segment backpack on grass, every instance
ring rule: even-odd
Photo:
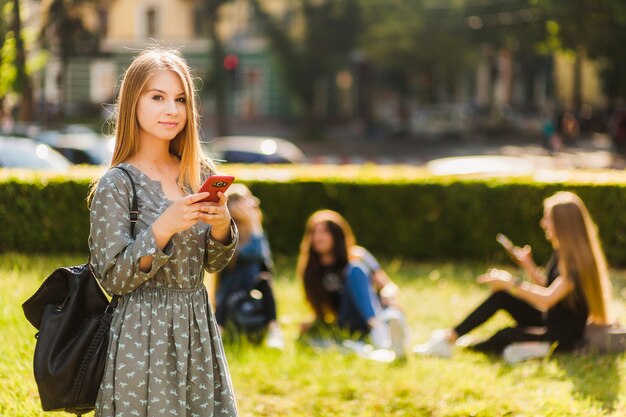
[[[585,341],[585,349],[595,352],[602,353],[619,353],[626,352],[626,328],[620,326],[615,324],[606,325],[588,324],[585,329],[585,333],[584,337]]]

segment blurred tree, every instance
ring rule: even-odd
[[[220,36],[217,29],[219,23],[221,6],[233,0],[205,0],[205,8],[209,38],[211,42],[211,51],[209,55],[211,61],[209,66],[210,70],[210,76],[208,84],[209,90],[213,92],[215,100],[215,128],[217,136],[223,136],[228,134],[227,109],[227,80],[226,71],[224,67],[225,51],[223,41]]]
[[[601,45],[606,43],[607,10],[607,0],[599,0],[587,2],[566,0],[546,0],[548,15],[552,21],[558,25],[558,35],[561,45],[564,49],[572,51],[575,55],[573,74],[573,112],[578,115],[582,105],[582,65],[585,55],[589,54],[594,55],[602,49]]]
[[[617,0],[574,1],[568,0],[540,0],[541,4],[545,7],[553,27],[552,36],[557,39],[560,47],[575,53],[573,88],[574,94],[574,110],[578,113],[582,103],[581,68],[582,60],[586,55],[605,64],[604,76],[605,90],[609,98],[626,97],[626,80],[623,75],[626,70],[626,57],[623,51],[626,40],[626,2]]]
[[[9,0],[0,0],[0,114],[4,109],[4,102],[8,89],[8,76],[9,68],[5,58],[8,54],[4,50],[7,38],[10,28],[10,15],[9,11],[10,5]]]
[[[34,114],[34,105],[32,83],[30,77],[27,73],[26,66],[26,54],[22,32],[22,23],[20,9],[20,0],[13,0],[13,16],[12,29],[15,41],[15,64],[17,73],[16,82],[16,92],[20,95],[18,121],[32,121]]]
[[[617,97],[626,98],[626,66],[626,55],[624,52],[624,45],[626,45],[626,2],[615,0],[608,3],[608,23],[606,27],[606,48],[605,59],[607,64],[604,71],[604,75],[605,89],[609,98],[614,102]]]
[[[66,97],[66,78],[69,62],[72,57],[83,55],[91,55],[99,52],[99,38],[98,33],[87,28],[83,16],[84,6],[96,4],[100,0],[51,0],[43,18],[40,39],[42,46],[58,57],[60,61],[60,68],[57,81],[59,91],[60,115],[62,119]]]
[[[319,86],[333,76],[347,62],[349,52],[355,47],[360,25],[360,0],[292,0],[286,16],[273,16],[265,8],[261,0],[250,0],[252,6],[261,28],[269,40],[277,59],[287,90],[295,99],[301,113],[301,121],[302,133],[306,136],[316,136],[320,125],[316,108],[319,98]]]
[[[447,96],[452,94],[461,75],[476,59],[477,50],[468,44],[464,14],[464,0],[443,4],[426,0],[395,0],[392,4],[387,0],[362,0],[363,17],[365,30],[360,44],[366,55],[373,65],[382,71],[388,84],[398,92],[399,102],[398,106],[400,120],[406,132],[409,128],[410,103],[416,101],[431,103],[437,101],[436,87],[440,86]]]
[[[515,75],[523,80],[524,91],[521,104],[531,108],[535,105],[535,77],[548,75],[547,79],[551,78],[551,66],[547,65],[548,59],[553,51],[545,47],[546,31],[545,16],[545,10],[539,5],[537,0],[511,0],[504,2],[487,2],[467,0],[465,6],[466,38],[472,45],[489,45],[497,50],[505,50],[511,53],[520,69]],[[550,94],[550,82],[547,88],[546,94]]]
[[[0,105],[3,105],[5,96],[9,91],[18,95],[18,111],[17,118],[21,121],[32,121],[34,113],[34,107],[32,83],[26,68],[26,54],[22,30],[21,5],[19,0],[2,0],[0,4],[0,32],[2,36],[0,42],[0,67],[2,71],[0,78]]]

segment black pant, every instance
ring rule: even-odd
[[[499,353],[509,344],[517,342],[525,341],[548,340],[544,326],[546,325],[543,313],[526,302],[515,297],[504,291],[499,291],[493,293],[454,329],[459,336],[465,335],[488,320],[499,310],[503,310],[510,314],[517,323],[517,327],[508,327],[497,332],[487,340],[475,344],[470,347],[479,351]]]

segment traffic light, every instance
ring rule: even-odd
[[[230,84],[233,89],[237,89],[239,82],[239,58],[234,54],[229,54],[224,57],[223,64],[224,68],[227,72]]]
[[[230,71],[234,70],[238,67],[239,61],[238,57],[233,54],[229,54],[224,57],[223,64],[224,68],[228,71]]]

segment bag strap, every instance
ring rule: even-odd
[[[120,296],[118,295],[113,295],[111,300],[100,320],[98,327],[94,335],[82,360],[72,388],[70,405],[64,411],[73,413],[79,416],[83,414],[82,411],[77,409],[79,397],[84,387],[84,382],[86,375],[87,369],[92,363],[101,344],[105,342],[111,323],[113,313],[117,306]],[[119,166],[114,167],[120,170],[129,178],[132,189],[132,199],[130,211],[131,231],[131,235],[134,235],[135,226],[138,219],[138,204],[136,187],[132,176],[128,170]],[[89,265],[93,278],[96,279],[95,274],[90,264]]]
[[[138,219],[138,204],[136,188],[133,178],[129,171],[125,168],[118,166],[112,167],[121,170],[127,176],[130,181],[133,192],[131,207],[130,213],[131,227],[131,235],[135,234],[134,233],[135,225]]]
[[[129,178],[133,193],[132,198],[130,213],[130,217],[131,225],[130,227],[131,235],[134,235],[135,226],[138,219],[138,204],[136,188],[135,183],[129,171],[125,168],[118,166],[112,167],[120,170]],[[106,313],[112,314],[116,308],[120,297],[119,295],[113,295],[110,303],[105,312]]]

